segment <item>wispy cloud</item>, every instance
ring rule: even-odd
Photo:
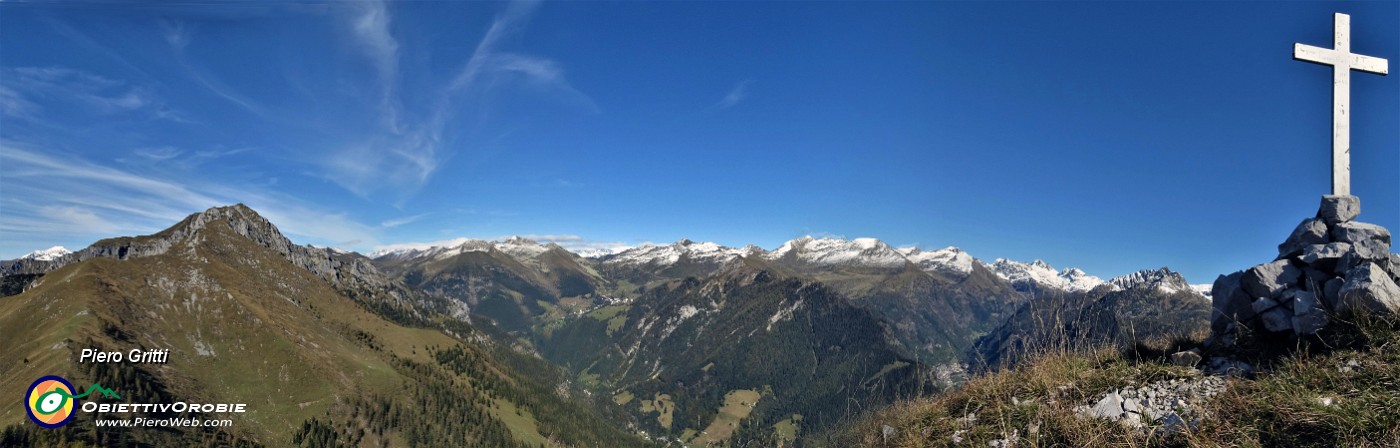
[[[160,223],[167,225],[180,219],[191,210],[199,210],[220,204],[220,200],[176,184],[90,163],[78,157],[33,149],[4,141],[0,146],[0,158],[6,167],[6,193],[0,202],[6,213],[0,216],[0,229],[5,233],[28,234],[82,234],[145,231]],[[95,226],[93,219],[100,219],[104,225]]]
[[[585,186],[583,183],[577,182],[562,178],[557,178],[552,183],[553,186],[561,188],[577,188]]]
[[[145,148],[140,148],[133,151],[133,154],[150,161],[163,161],[175,158],[184,152],[171,146],[161,146],[163,147]]]
[[[94,240],[113,236],[147,234],[168,227],[187,215],[210,207],[242,202],[256,209],[286,233],[310,242],[361,240],[363,249],[378,244],[373,228],[357,222],[343,213],[322,210],[292,198],[239,185],[234,186],[183,182],[100,165],[75,155],[10,141],[0,141],[0,165],[5,166],[5,194],[0,196],[0,250],[10,255],[18,255],[59,240]],[[155,150],[151,154],[162,157],[166,150]]]
[[[31,118],[39,109],[38,105],[25,99],[22,95],[0,84],[0,114],[11,117],[22,118]]]
[[[738,104],[742,101],[747,98],[749,86],[752,84],[752,80],[745,80],[740,82],[735,86],[719,101],[712,108],[721,110],[730,108]]]
[[[414,193],[431,179],[444,161],[453,156],[456,147],[443,132],[454,122],[464,99],[481,100],[488,91],[515,86],[543,92],[590,112],[599,110],[592,99],[572,87],[557,63],[546,58],[502,51],[503,43],[522,31],[538,5],[538,1],[517,1],[508,4],[494,20],[459,73],[435,95],[438,99],[432,107],[419,111],[421,119],[407,124],[400,122],[400,116],[410,116],[409,111],[400,109],[402,102],[397,99],[398,67],[401,49],[391,33],[392,14],[380,2],[365,3],[351,22],[354,36],[379,71],[387,127],[354,144],[340,148],[321,162],[329,179],[361,197],[367,197],[381,191],[392,191],[402,200]],[[488,107],[481,103],[474,103],[478,107]]]
[[[161,22],[163,32],[162,36],[170,46],[178,51],[182,51],[188,46],[191,41],[191,34],[186,30],[184,22],[179,20],[167,20]]]
[[[423,213],[384,221],[380,223],[380,227],[385,228],[393,228],[412,223],[417,221],[429,215],[429,213]]]
[[[138,148],[131,151],[132,157],[126,157],[116,158],[117,162],[132,164],[143,164],[160,163],[164,166],[174,167],[187,170],[196,168],[210,161],[248,152],[255,148],[249,147],[243,147],[232,149],[217,147],[212,149],[189,151],[171,146],[159,146]]]
[[[376,68],[380,84],[380,105],[385,126],[396,133],[400,131],[399,116],[399,107],[395,92],[399,74],[399,44],[390,31],[391,20],[385,1],[366,1],[358,3],[360,12],[353,18],[352,29],[357,40]]]
[[[5,80],[6,87],[0,89],[0,107],[7,116],[34,119],[44,110],[40,104],[65,104],[75,106],[84,111],[103,115],[147,109],[153,109],[157,106],[163,106],[148,89],[78,70],[62,67],[17,67],[3,70],[0,74]]]

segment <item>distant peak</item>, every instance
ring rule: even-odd
[[[533,240],[520,236],[512,236],[502,241],[503,244],[524,245],[538,245],[539,243]]]
[[[895,268],[906,265],[908,262],[903,253],[890,247],[880,240],[873,238],[857,238],[853,239],[805,236],[787,242],[766,256],[771,259],[789,259],[810,265],[825,266],[850,265]]]
[[[1121,289],[1154,288],[1165,292],[1195,291],[1184,277],[1166,267],[1155,269],[1146,269],[1112,279],[1109,283]]]
[[[1019,262],[998,257],[990,267],[995,274],[1015,285],[1021,285],[1032,284],[1067,291],[1076,292],[1087,291],[1105,283],[1102,279],[1089,275],[1076,268],[1067,268],[1062,271],[1056,271],[1050,264],[1038,259],[1028,263]]]
[[[857,246],[863,249],[872,249],[877,248],[884,245],[884,243],[877,239],[873,238],[864,237],[862,238],[854,238],[851,242]]]
[[[62,246],[54,246],[47,249],[39,250],[34,251],[21,257],[21,259],[28,259],[42,261],[53,261],[72,252]]]
[[[679,240],[674,244],[681,246],[688,246],[692,244],[694,244],[694,242],[686,238],[683,238]]]

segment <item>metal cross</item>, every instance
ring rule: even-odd
[[[1350,149],[1349,128],[1350,86],[1350,70],[1356,70],[1384,75],[1388,74],[1388,63],[1386,59],[1350,53],[1350,15],[1335,12],[1334,37],[1334,48],[1330,49],[1295,43],[1294,58],[1298,60],[1333,66],[1334,72],[1333,147],[1333,167],[1332,178],[1334,195],[1350,195],[1350,174],[1349,153]]]

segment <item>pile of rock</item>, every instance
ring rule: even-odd
[[[1302,221],[1279,249],[1279,255],[1273,262],[1219,277],[1212,286],[1213,305],[1212,328],[1217,340],[1231,344],[1241,324],[1277,334],[1301,336],[1315,334],[1329,324],[1330,316],[1365,311],[1392,314],[1400,313],[1400,255],[1390,253],[1391,236],[1389,231],[1381,226],[1353,221],[1360,213],[1359,199],[1354,196],[1324,196],[1317,217]]]
[[[1143,428],[1145,424],[1157,424],[1165,432],[1172,433],[1198,424],[1203,417],[1198,410],[1203,402],[1225,390],[1226,385],[1225,378],[1218,376],[1204,376],[1197,378],[1181,378],[1158,381],[1139,388],[1127,387],[1110,391],[1092,406],[1078,406],[1075,412],[1084,417],[1110,419],[1130,427]]]

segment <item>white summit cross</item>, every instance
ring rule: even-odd
[[[1388,73],[1388,60],[1375,57],[1351,53],[1350,44],[1350,15],[1335,12],[1334,37],[1334,48],[1330,49],[1295,43],[1294,58],[1298,60],[1333,66],[1334,75],[1333,146],[1333,195],[1350,195],[1350,166],[1349,162],[1350,140],[1349,136],[1350,96],[1350,70],[1356,70],[1384,75]]]

